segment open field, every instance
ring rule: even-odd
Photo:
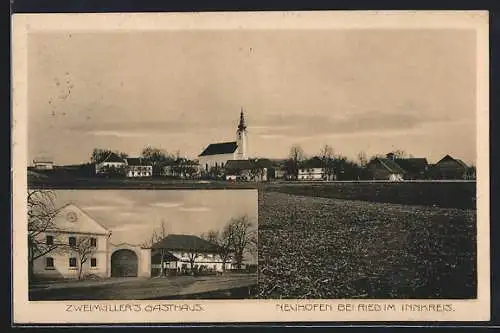
[[[418,181],[398,182],[362,181],[360,182],[353,182],[311,183],[307,185],[296,182],[292,183],[267,184],[266,190],[284,193],[308,196],[353,200],[361,200],[373,202],[380,202],[413,205],[424,205],[435,206],[445,208],[454,208],[475,209],[476,205],[476,181]]]
[[[259,192],[259,298],[418,298],[455,299],[476,297],[476,218],[474,210],[335,199],[319,197],[294,195],[266,190]],[[309,191],[306,187],[295,191]]]
[[[31,286],[29,293],[29,299],[33,301],[42,300],[136,300],[159,299],[199,299],[200,297],[216,299],[235,298],[250,298],[257,282],[257,276],[253,274],[228,274],[223,276],[206,276],[202,277],[182,276],[163,278],[113,278],[95,281],[67,281],[54,284],[42,284]]]

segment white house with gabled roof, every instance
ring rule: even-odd
[[[55,278],[77,278],[80,274],[80,251],[74,250],[84,243],[89,245],[88,253],[86,262],[82,266],[82,276],[91,274],[103,277],[108,277],[110,273],[109,261],[108,258],[109,248],[108,240],[112,232],[99,223],[75,204],[71,203],[62,207],[54,218],[53,226],[37,235],[38,241],[49,246],[54,246],[55,249],[43,256],[38,258],[34,261],[33,272],[36,277]]]

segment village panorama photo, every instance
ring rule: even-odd
[[[27,37],[27,136],[27,183],[34,194],[28,199],[53,202],[42,223],[62,223],[61,232],[30,232],[30,299],[109,298],[232,297],[270,299],[476,299],[478,294],[476,190],[477,144],[477,37],[475,29],[326,29],[200,29],[93,31],[67,29],[31,32]],[[75,236],[80,228],[88,228],[89,239]],[[81,247],[99,251],[82,257],[78,252]],[[231,232],[245,230],[244,242]],[[36,213],[28,223],[40,223]]]
[[[131,300],[152,299],[242,299],[255,297],[257,285],[257,192],[253,190],[235,190],[230,192],[218,190],[153,191],[111,190],[50,190],[36,189],[28,192],[28,248],[29,300],[107,300],[127,299]]]

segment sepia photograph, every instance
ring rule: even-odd
[[[255,321],[344,320],[444,320],[489,317],[488,66],[487,13],[338,13],[325,12],[255,13],[211,13],[168,15],[68,15],[68,25],[56,24],[61,16],[53,15],[54,22],[21,16],[19,26],[26,27],[19,49],[19,89],[17,150],[21,156],[16,168],[19,186],[17,215],[17,245],[29,259],[17,268],[27,272],[26,292],[30,302],[101,300],[207,300],[206,310],[196,320],[213,321],[216,311],[233,311],[232,320]],[[225,300],[215,305],[208,300]]]
[[[235,190],[230,192],[217,190],[172,191],[94,190],[37,190],[29,191],[28,198],[29,295],[32,301],[52,300],[203,299],[251,298],[255,293],[257,282],[257,194],[255,190]]]
[[[475,32],[471,30],[420,30],[234,31],[198,31],[90,34],[66,33],[35,34],[29,37],[30,103],[28,139],[30,159],[29,178],[34,185],[89,184],[116,186],[150,185],[219,186],[228,187],[241,183],[261,189],[260,295],[264,297],[319,298],[476,298],[476,111],[476,63]]]

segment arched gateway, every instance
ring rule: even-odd
[[[128,249],[119,249],[114,252],[111,256],[111,277],[138,277],[138,258],[137,254],[133,251]]]
[[[113,277],[151,277],[151,249],[136,245],[126,243],[114,244],[110,243],[110,250],[108,256],[109,263],[108,276]]]

